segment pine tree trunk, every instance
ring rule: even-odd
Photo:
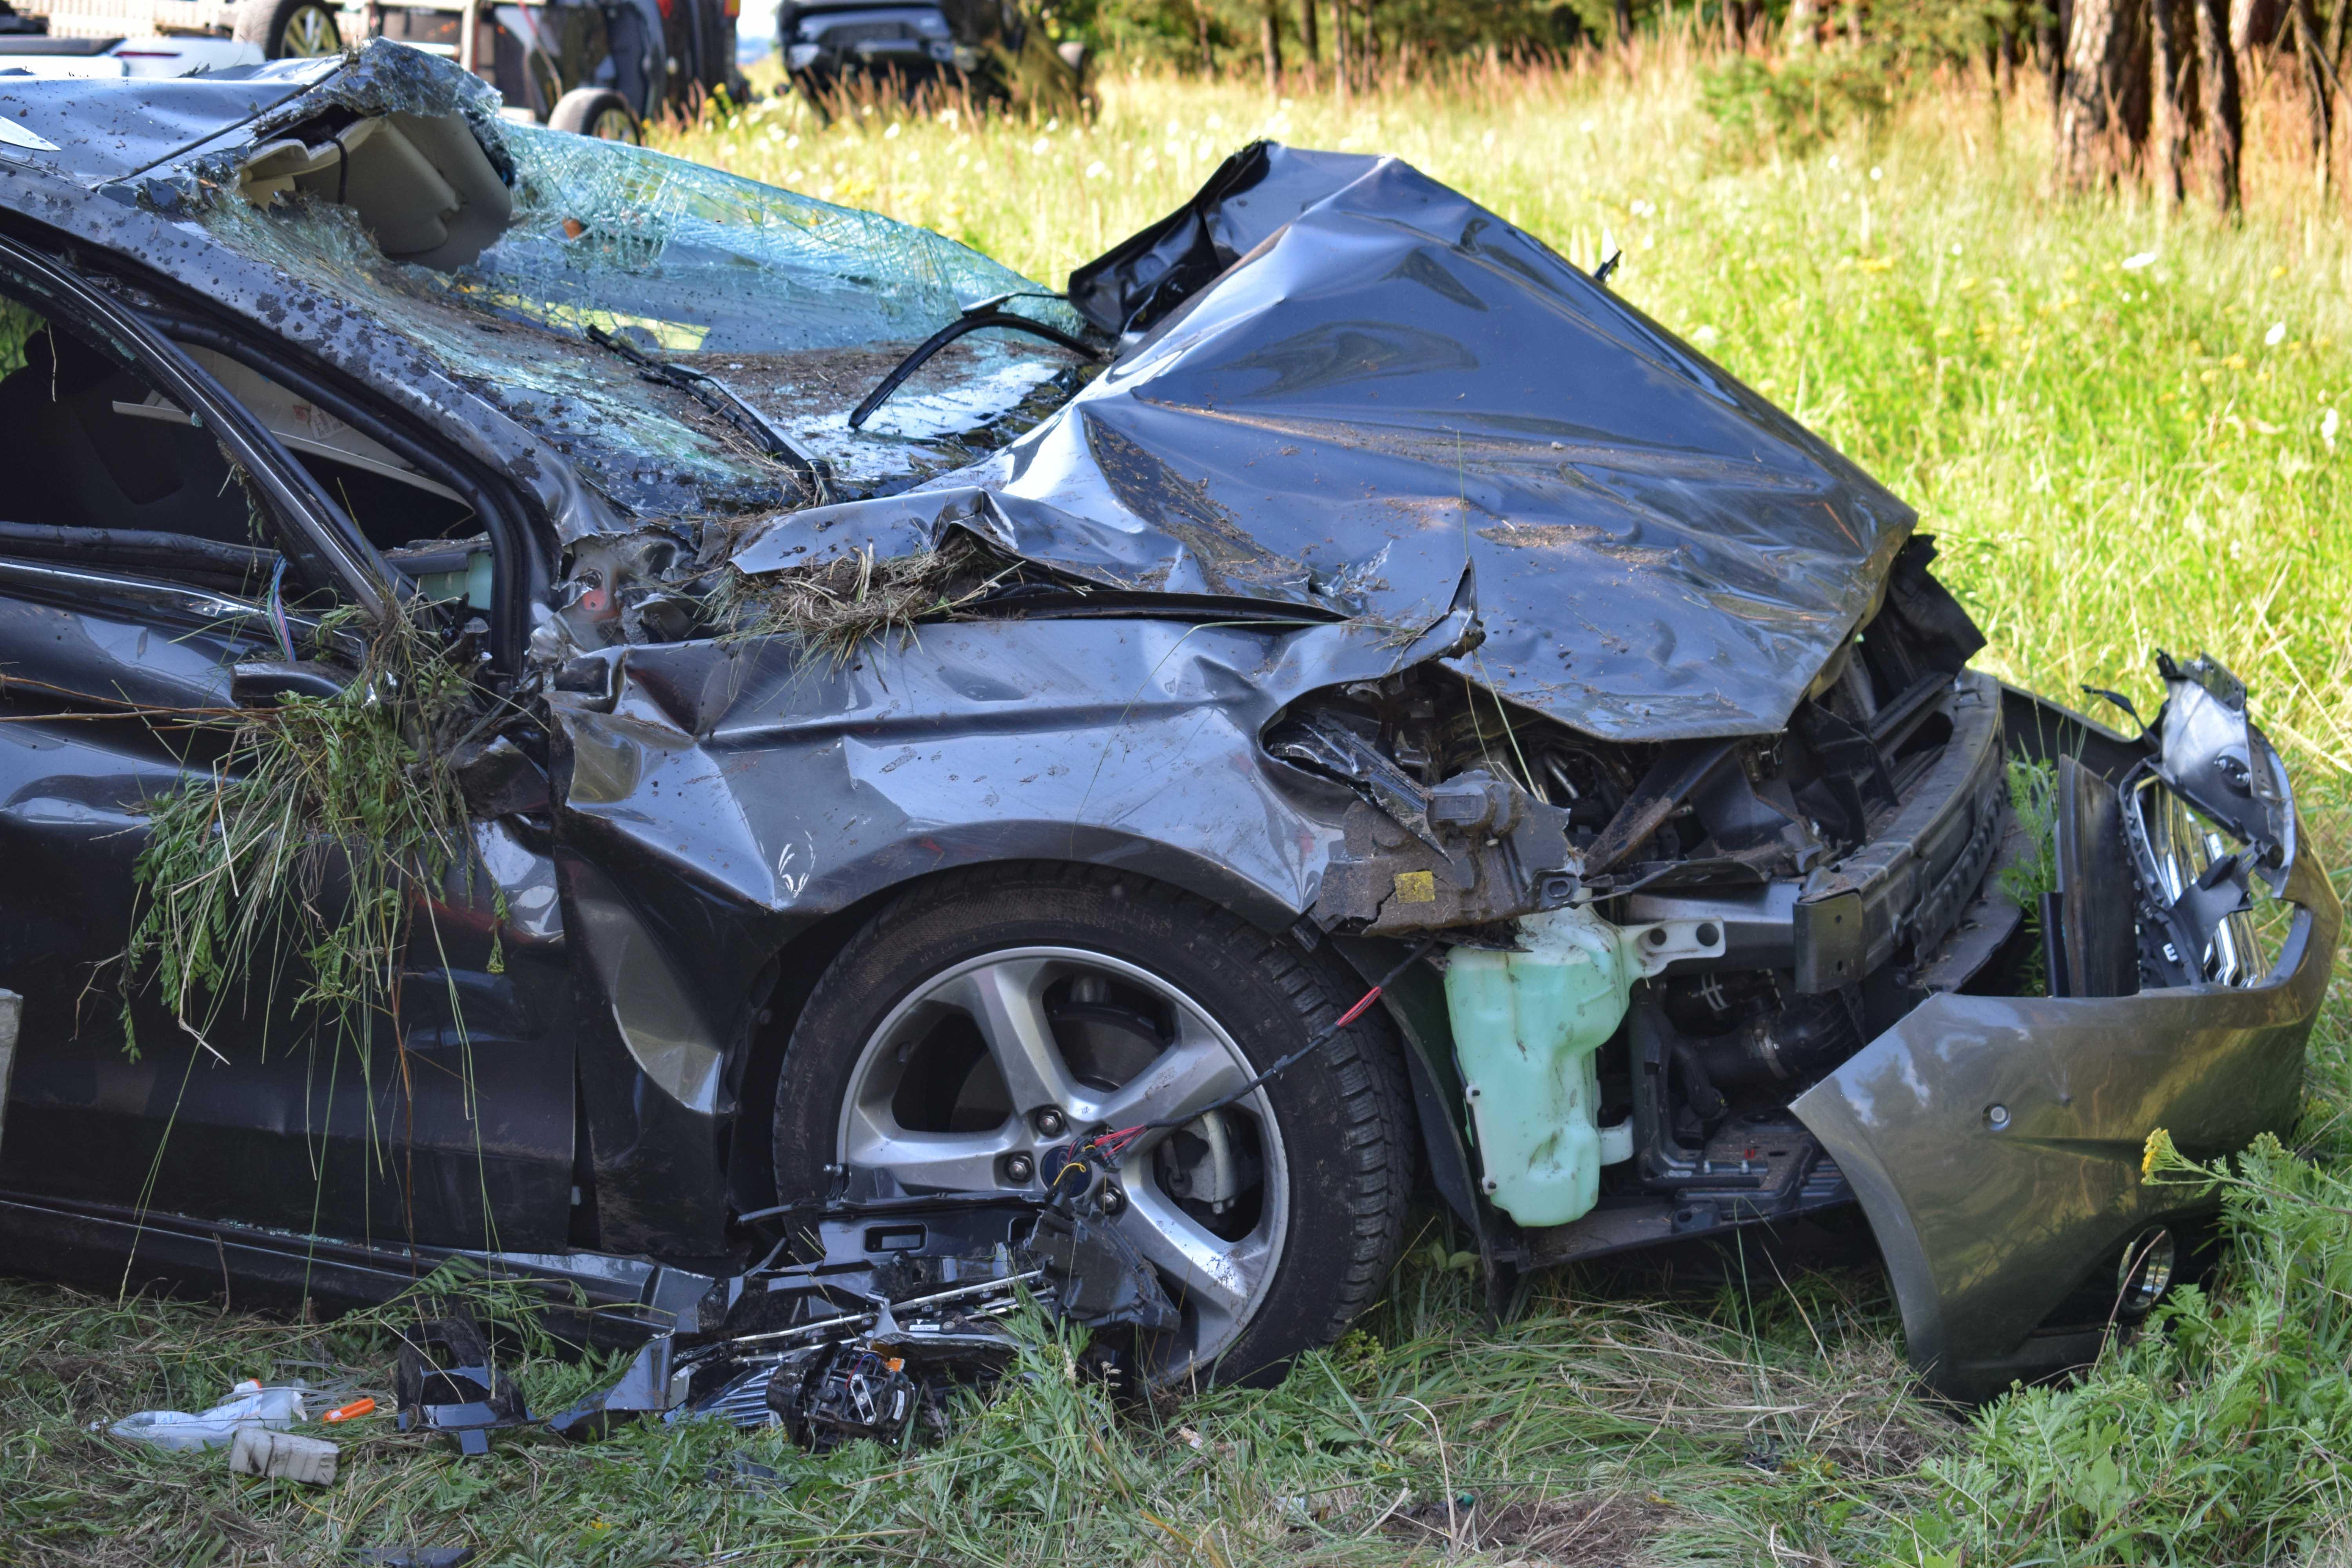
[[[2052,120],[2054,128],[2062,110],[2065,76],[2066,42],[2071,29],[2072,0],[2054,0],[2042,8],[2039,39],[2039,53],[2047,74]]]
[[[1279,0],[1264,0],[1262,33],[1262,48],[1266,90],[1271,95],[1278,95],[1281,89],[1283,70]]]
[[[1335,79],[1341,96],[1346,97],[1354,87],[1348,7],[1348,0],[1333,0],[1333,25]]]
[[[1819,15],[1818,0],[1790,0],[1786,25],[1786,37],[1789,50],[1793,53],[1810,48],[1813,43]]]
[[[2267,50],[2275,47],[2281,41],[2286,18],[2284,0],[2232,0],[2230,12],[2230,41],[2234,51],[2242,57],[2256,49]]]
[[[2305,89],[2309,138],[2314,157],[2316,184],[2323,194],[2328,189],[2336,83],[2330,60],[2326,55],[2313,0],[2292,0],[2290,14],[2294,44]]]
[[[1632,0],[1614,0],[1614,18],[1618,42],[1622,45],[1630,41],[1633,31],[1633,19]]]
[[[2197,15],[2200,74],[2206,99],[2204,119],[2208,134],[2210,162],[2215,206],[2226,215],[2235,216],[2242,208],[2240,172],[2242,139],[2242,121],[2236,57],[2229,37],[2228,0],[2192,0]]]
[[[2199,0],[2153,0],[2153,44],[2157,95],[2158,132],[2162,151],[2157,179],[2159,199],[2171,207],[2185,202],[2191,133],[2197,118],[2197,55],[2194,23],[2189,12]]]
[[[1300,0],[1299,8],[1300,49],[1311,80],[1319,61],[1318,15],[1319,0]]]
[[[2065,75],[2058,121],[2058,153],[2062,183],[2076,191],[2114,184],[2125,172],[2137,168],[2147,135],[2149,102],[2149,45],[2146,0],[2076,0],[2065,58]]]
[[[2352,0],[2336,0],[2321,55],[2329,68],[2331,82],[2337,88],[2337,102],[2342,102],[2341,88],[2352,62],[2347,58],[2347,32],[2352,32]],[[2352,147],[2337,146],[2330,148],[2336,167],[2340,172],[2337,183],[2339,199],[2352,204]],[[2338,145],[2347,142],[2347,116],[2337,114],[2334,140]]]

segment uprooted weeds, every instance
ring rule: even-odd
[[[357,655],[357,670],[338,695],[286,694],[248,706],[149,716],[149,722],[215,756],[202,779],[149,803],[150,837],[135,866],[140,900],[120,968],[126,1043],[136,1052],[135,1005],[150,978],[174,1021],[201,1042],[230,1005],[266,1008],[295,959],[304,978],[292,1005],[355,1039],[395,1009],[412,909],[467,853],[466,803],[446,759],[456,747],[488,724],[482,698],[464,671],[465,644],[450,645],[419,607],[366,630],[346,611],[322,617],[312,635],[317,648]]]
[[[919,620],[950,613],[972,603],[1001,584],[1014,568],[962,536],[951,536],[939,549],[879,560],[871,550],[855,551],[820,566],[752,575],[727,568],[708,604],[709,618],[728,638],[788,637],[840,663],[870,640],[911,632]]]

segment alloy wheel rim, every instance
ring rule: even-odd
[[[287,58],[314,58],[341,53],[342,44],[335,19],[326,9],[314,5],[306,5],[297,9],[289,16],[283,32],[282,46]]]
[[[1228,1032],[1197,1002],[1165,979],[1118,958],[1073,947],[1019,947],[970,958],[926,980],[892,1008],[862,1048],[837,1124],[837,1158],[848,1169],[885,1172],[907,1192],[1043,1195],[1054,1153],[1098,1131],[1172,1119],[1234,1093],[1255,1073]],[[1288,1216],[1287,1168],[1280,1130],[1262,1089],[1220,1115],[1214,1130],[1196,1119],[1179,1130],[1148,1131],[1121,1151],[1112,1168],[1122,1204],[1112,1222],[1154,1268],[1182,1314],[1179,1329],[1139,1339],[1151,1378],[1170,1382],[1205,1366],[1237,1340],[1261,1305],[1284,1249]],[[968,1055],[974,1038],[987,1062],[971,1062],[956,1128],[910,1127],[901,1119],[909,1095],[936,1090],[941,1039],[960,1040]],[[1206,1213],[1200,1150],[1225,1149],[1224,1174],[1251,1169],[1255,1181],[1221,1214]],[[1133,1035],[1125,1070],[1105,1070],[1115,1053],[1099,1048],[1107,1018],[1114,1044],[1122,1030]]]

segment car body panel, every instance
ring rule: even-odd
[[[1256,148],[1210,213],[1214,283],[1170,305],[1165,288],[1073,291],[1096,318],[1136,337],[1108,371],[1003,454],[907,494],[795,513],[733,559],[749,573],[803,561],[814,535],[898,554],[929,547],[952,525],[1027,560],[1118,589],[1256,599],[1418,631],[1447,610],[1467,573],[1486,640],[1458,665],[1483,686],[1597,737],[1661,741],[1777,731],[1835,648],[1873,609],[1915,513],[1811,434],[1528,236],[1399,161]]]
[[[2043,1376],[2083,1356],[2083,1336],[2038,1342],[2043,1318],[2083,1282],[2085,1263],[2111,1259],[2126,1240],[2154,1225],[2214,1206],[2210,1195],[2142,1182],[2143,1144],[2160,1127],[2192,1158],[2213,1158],[2242,1149],[2260,1132],[2290,1133],[2300,1113],[2305,1042],[2326,986],[2343,911],[2325,872],[2308,853],[2298,862],[2288,897],[2302,906],[2273,974],[2258,987],[2175,987],[2119,997],[1931,996],[1791,1107],[1825,1144],[1860,1196],[1895,1284],[1911,1357],[1940,1390],[1958,1398],[1990,1398],[2015,1378]]]

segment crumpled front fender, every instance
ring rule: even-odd
[[[2015,1380],[2055,1372],[2095,1354],[2097,1333],[2043,1331],[2044,1321],[2095,1268],[2147,1226],[2213,1206],[2187,1189],[2144,1184],[2139,1167],[2147,1133],[2162,1126],[2188,1155],[2208,1158],[2242,1149],[2261,1131],[2286,1132],[2298,1116],[2305,1044],[2326,989],[2343,910],[2306,837],[2285,892],[2299,908],[2277,963],[2263,983],[2250,987],[2180,986],[2121,997],[2059,998],[1945,994],[1929,998],[1793,1104],[1794,1110],[1834,1158],[1857,1194],[1883,1252],[1900,1305],[1911,1360],[1935,1388],[1958,1399],[1989,1398]]]

